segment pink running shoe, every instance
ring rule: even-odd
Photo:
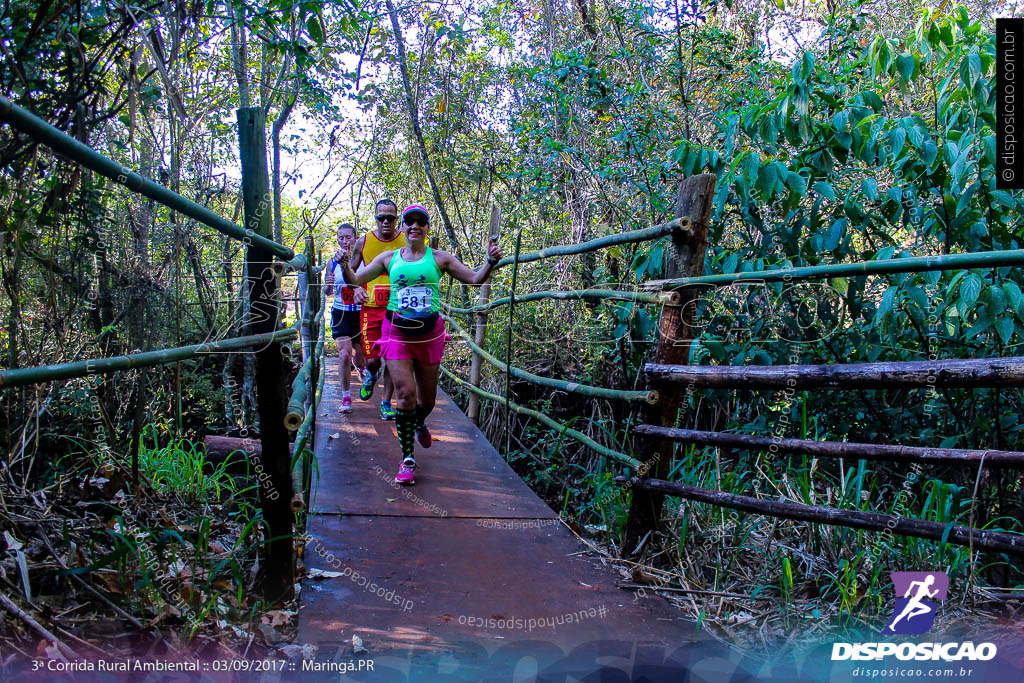
[[[351,397],[347,396],[342,398],[340,409],[340,413],[350,413],[352,410],[352,404]]]
[[[416,430],[415,435],[418,442],[423,448],[430,448],[432,441],[432,437],[430,432],[426,425],[424,424]]]
[[[413,485],[415,482],[415,475],[414,473],[416,465],[415,461],[411,458],[405,458],[402,462],[398,473],[395,478],[396,484]]]

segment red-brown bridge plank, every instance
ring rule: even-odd
[[[379,420],[380,384],[370,402],[354,400],[354,411],[346,417],[336,411],[340,399],[335,360],[331,358],[323,401],[317,418],[316,449],[320,466],[304,558],[307,567],[345,573],[342,577],[303,580],[298,642],[320,645],[320,656],[351,657],[353,634],[361,638],[371,657],[420,657],[432,662],[449,653],[463,667],[482,666],[516,643],[539,655],[559,652],[589,661],[594,647],[628,657],[637,653],[638,644],[667,654],[696,640],[696,626],[651,590],[646,597],[616,587],[623,577],[600,561],[516,475],[472,423],[443,392],[428,422],[435,440],[429,450],[417,446],[417,485],[400,489],[391,485],[400,459],[393,423]]]

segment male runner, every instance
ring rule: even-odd
[[[370,401],[381,370],[382,360],[374,343],[380,339],[386,310],[390,296],[390,282],[387,272],[367,283],[368,297],[362,308],[360,316],[362,343],[369,375],[365,378],[360,390],[360,399]],[[398,249],[407,244],[404,234],[397,229],[398,211],[397,204],[389,199],[381,199],[375,205],[375,230],[357,239],[350,261],[360,267],[366,265],[382,252]],[[384,383],[384,398],[381,403],[380,414],[383,420],[395,419],[396,413],[391,404],[394,386],[385,366]]]
[[[332,293],[334,297],[331,313],[331,325],[332,335],[336,343],[340,362],[339,371],[342,388],[342,398],[339,410],[344,413],[351,412],[350,377],[350,368],[353,360],[361,375],[365,371],[366,363],[360,343],[360,313],[362,305],[367,300],[367,291],[360,287],[354,287],[346,283],[340,261],[347,260],[356,238],[356,232],[354,226],[348,223],[343,223],[338,226],[336,237],[339,250],[326,263],[324,285],[325,293]]]

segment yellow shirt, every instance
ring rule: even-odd
[[[373,231],[366,233],[362,251],[362,265],[366,265],[382,252],[401,248],[407,244],[403,232],[399,232],[390,241],[384,241],[377,237]],[[362,305],[369,307],[376,307],[383,308],[387,306],[390,298],[390,280],[386,271],[384,274],[367,283],[368,300]]]

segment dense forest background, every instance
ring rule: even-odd
[[[330,251],[338,220],[369,230],[376,198],[433,207],[440,244],[473,265],[482,261],[489,207],[500,205],[505,253],[520,233],[523,252],[657,224],[671,218],[680,180],[705,171],[718,175],[705,273],[731,272],[921,255],[1020,248],[1022,199],[995,185],[994,17],[1013,14],[1013,3],[819,2],[598,0],[482,2],[134,2],[13,1],[0,14],[0,91],[11,100],[119,162],[237,222],[241,213],[235,108],[260,105],[267,112],[276,238],[300,251],[306,234]],[[203,472],[201,437],[257,429],[250,356],[229,353],[187,363],[2,392],[3,478],[6,588],[19,592],[18,557],[49,558],[47,543],[19,528],[25,508],[77,510],[48,529],[62,561],[148,622],[190,625],[185,636],[224,631],[227,623],[266,622],[263,605],[251,595],[260,529],[252,492],[223,470]],[[0,128],[1,364],[13,369],[237,336],[246,306],[241,246],[70,163],[6,126]],[[767,645],[789,639],[794,628],[854,627],[878,621],[890,569],[942,568],[954,577],[953,603],[980,619],[1007,613],[1014,603],[987,602],[985,588],[1020,585],[1020,564],[939,543],[750,517],[671,498],[666,537],[628,573],[639,583],[743,592],[753,597],[744,609],[679,597],[680,608],[724,637],[753,633]],[[836,279],[816,287],[727,288],[703,298],[691,363],[744,365],[1019,356],[1024,319],[1019,268]],[[1014,389],[821,393],[689,391],[680,425],[802,438],[990,449],[1021,449],[1022,394]],[[929,467],[910,480],[902,467],[822,461],[692,447],[679,449],[671,477],[677,481],[745,494],[1021,532],[1024,508],[1021,478],[1011,472]],[[542,375],[618,388],[639,388],[658,310],[645,304],[558,301],[516,307],[513,363]],[[615,553],[631,493],[611,483],[621,468],[528,422],[516,423],[507,442],[505,412],[485,407],[482,426],[520,474],[579,530]],[[522,266],[517,291],[633,286],[662,276],[663,241]],[[513,396],[621,451],[637,411],[605,401],[578,402],[513,381]],[[160,599],[156,567],[169,567],[201,618],[190,620]],[[133,498],[148,544],[125,532],[125,519],[98,494]],[[504,359],[508,310],[491,315],[487,347]],[[135,492],[122,484],[133,452],[139,454],[146,484]],[[43,594],[69,581],[52,562],[41,573]],[[452,344],[445,363],[465,377],[469,350]],[[484,385],[502,394],[505,377],[485,372]],[[511,269],[496,275],[494,296],[508,291]]]

